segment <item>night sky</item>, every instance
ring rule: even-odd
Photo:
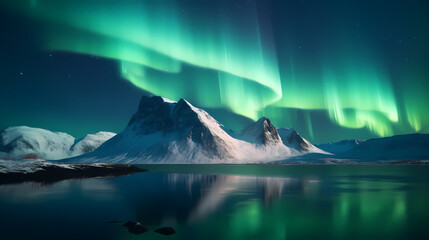
[[[0,128],[22,125],[66,132],[76,137],[103,130],[117,132],[121,131],[137,108],[140,97],[145,94],[159,95],[175,100],[183,98],[206,110],[228,128],[238,130],[262,116],[269,117],[277,127],[292,127],[313,143],[336,141],[344,139],[363,139],[418,132],[429,133],[429,44],[429,4],[422,0],[381,1],[352,0],[348,1],[226,0],[218,1],[162,0],[154,1],[132,0],[113,1],[77,0],[4,0],[0,2],[1,48]]]

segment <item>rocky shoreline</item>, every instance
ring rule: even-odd
[[[21,160],[17,161],[7,160],[0,160],[0,184],[5,184],[27,182],[51,183],[68,179],[74,179],[98,177],[111,177],[129,175],[138,172],[144,172],[145,170],[132,165],[122,164],[71,164],[57,163],[40,160]]]

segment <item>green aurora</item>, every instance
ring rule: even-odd
[[[339,34],[321,41],[321,47],[309,57],[303,57],[293,51],[293,44],[280,45],[274,36],[276,28],[272,27],[272,20],[262,14],[258,4],[251,1],[242,4],[239,10],[230,10],[227,0],[210,4],[184,4],[189,1],[107,1],[100,5],[98,1],[66,1],[31,0],[25,1],[10,1],[2,4],[19,14],[43,23],[44,36],[36,40],[43,51],[63,51],[96,56],[116,60],[121,76],[136,86],[152,94],[159,95],[175,100],[184,98],[204,108],[225,109],[239,115],[255,120],[265,115],[279,127],[291,127],[304,120],[307,130],[306,134],[312,139],[316,112],[324,112],[333,123],[345,128],[356,129],[366,129],[376,136],[386,136],[408,132],[429,132],[429,115],[426,109],[429,102],[427,76],[427,70],[417,67],[405,69],[409,76],[407,80],[399,83],[392,80],[392,71],[385,65],[385,58],[375,46],[364,38],[358,40],[339,28]],[[298,120],[291,115],[301,110],[304,117]],[[200,7],[196,12],[195,5]]]

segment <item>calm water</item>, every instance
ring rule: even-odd
[[[165,166],[141,165],[151,171],[118,178],[100,178],[80,180],[68,180],[49,185],[30,183],[10,185],[0,185],[0,239],[277,239],[428,239],[429,201],[429,166],[423,166],[263,166],[253,165],[239,166],[211,165]],[[130,220],[143,222],[151,231],[140,235],[131,235],[121,224],[105,222]],[[178,233],[171,236],[162,236],[152,231],[161,226],[173,226]]]

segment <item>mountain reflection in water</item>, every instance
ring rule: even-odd
[[[275,201],[282,198],[282,193],[298,193],[305,192],[317,187],[317,181],[306,179],[275,177],[259,177],[232,175],[179,174],[160,174],[148,173],[148,175],[153,175],[149,184],[139,183],[131,183],[126,187],[120,188],[126,199],[130,200],[136,211],[137,215],[137,221],[143,221],[148,224],[159,225],[183,223],[191,223],[202,220],[208,217],[224,206],[226,201],[239,202],[247,199],[258,200],[268,207]]]
[[[241,192],[249,198],[261,199],[267,207],[276,199],[280,199],[283,191],[293,192],[296,191],[304,191],[305,186],[309,184],[309,180],[275,177],[256,177],[232,175],[213,175],[191,174],[168,174],[168,181],[170,185],[180,187],[183,183],[186,187],[186,190],[190,198],[196,196],[196,204],[189,209],[190,211],[188,221],[193,222],[207,217],[221,207],[228,198],[234,193]]]

